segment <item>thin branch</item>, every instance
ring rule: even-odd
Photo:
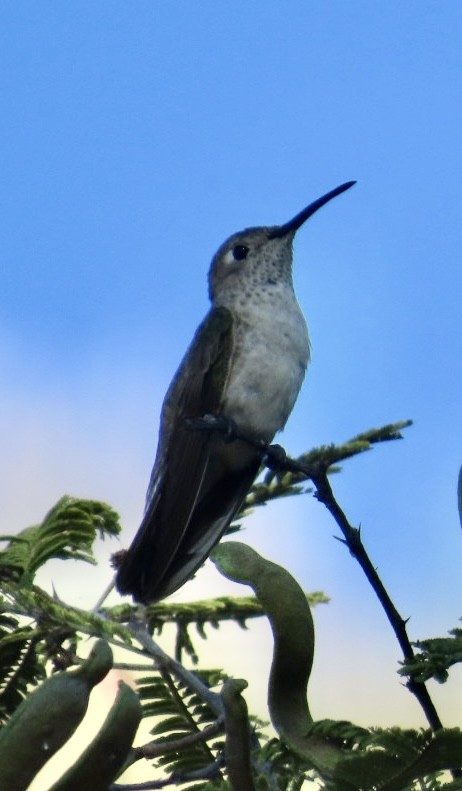
[[[352,555],[360,565],[382,606],[395,634],[405,659],[410,660],[416,657],[406,631],[406,622],[398,612],[371,561],[361,540],[360,530],[352,527],[347,518],[335,499],[325,470],[309,475],[315,486],[317,499],[325,505],[342,531],[345,540],[344,542]],[[419,702],[431,727],[435,731],[443,727],[435,707],[425,684],[410,678],[407,684],[408,689],[413,693]]]
[[[145,672],[150,670],[152,666],[152,662],[150,661],[143,664],[118,662],[113,662],[113,669],[131,672]],[[126,646],[126,650],[130,650],[132,649]]]
[[[21,602],[14,601],[11,603],[4,600],[2,606],[4,612],[21,615],[28,615],[32,613],[34,618],[40,620],[44,616],[49,624],[55,621],[57,625],[62,626],[62,617],[67,617],[74,630],[92,637],[96,635],[102,636],[113,645],[138,655],[154,659],[158,667],[165,670],[181,680],[184,684],[199,695],[210,708],[216,717],[221,717],[224,712],[220,695],[211,691],[198,677],[162,650],[152,639],[148,633],[144,624],[138,618],[133,618],[127,627],[112,622],[110,626],[114,627],[115,634],[109,633],[109,623],[102,617],[77,610],[78,615],[82,614],[82,621],[77,620],[75,610],[62,602],[58,603],[41,590],[38,599],[27,595],[27,591],[21,591]],[[129,644],[134,637],[142,648]],[[36,630],[36,635],[40,638],[40,631]]]
[[[144,614],[149,632],[160,631],[164,625],[197,625],[199,629],[209,623],[215,625],[223,621],[232,620],[244,624],[248,619],[261,617],[265,614],[257,598],[250,596],[222,596],[211,599],[204,599],[187,602],[160,602],[145,606]],[[108,608],[102,608],[100,616],[116,623],[128,623],[139,608],[139,605],[127,604],[121,604]],[[311,606],[320,603],[324,603],[329,600],[323,593],[317,591],[306,594]]]
[[[146,744],[132,749],[132,754],[133,762],[142,758],[149,759],[155,758],[175,752],[179,752],[201,742],[206,742],[210,739],[223,732],[224,728],[224,722],[221,717],[213,723],[206,727],[201,731],[189,734],[180,738],[162,742],[154,740]]]
[[[170,785],[176,785],[197,780],[213,780],[219,777],[220,770],[223,762],[219,759],[213,763],[200,769],[187,772],[174,772],[167,778],[159,780],[154,780],[141,783],[131,784],[114,784],[110,786],[108,791],[155,791],[158,789],[162,789]]]
[[[142,646],[145,653],[153,658],[159,668],[171,673],[192,690],[196,692],[218,718],[223,715],[223,705],[220,695],[211,691],[195,674],[188,670],[181,664],[166,653],[153,640],[147,631],[145,625],[140,620],[134,620],[129,624],[129,629],[132,635]]]
[[[290,471],[302,473],[312,480],[316,489],[315,496],[330,512],[343,534],[345,543],[351,554],[359,563],[378,599],[394,632],[406,661],[414,659],[415,654],[407,634],[406,623],[396,608],[370,559],[361,539],[360,530],[351,526],[345,514],[335,499],[328,477],[329,460],[319,461],[310,464],[287,458],[287,466]],[[408,689],[417,699],[432,729],[437,732],[443,726],[427,688],[423,682],[410,678],[407,684]],[[379,430],[358,435],[358,439],[377,442],[385,440],[390,437]],[[286,464],[283,459],[278,458],[276,463],[284,468]],[[397,433],[393,431],[390,438],[398,438]],[[384,427],[388,432],[393,426]]]
[[[346,546],[359,563],[378,598],[393,629],[406,661],[414,659],[415,655],[406,630],[406,623],[394,605],[362,543],[359,530],[351,526],[347,518],[335,499],[327,475],[331,465],[369,449],[375,443],[398,439],[402,437],[401,430],[412,424],[409,420],[387,425],[381,428],[363,432],[341,446],[324,446],[301,456],[298,460],[287,457],[284,449],[277,445],[267,445],[263,442],[247,436],[241,432],[232,424],[226,425],[220,418],[214,419],[212,415],[205,418],[190,422],[189,428],[195,430],[217,431],[226,434],[229,439],[238,439],[246,442],[261,452],[262,462],[275,473],[290,472],[300,480],[300,476],[310,479],[315,486],[317,499],[324,504],[331,514],[342,532]],[[436,731],[443,727],[433,702],[424,683],[410,678],[406,685],[419,702],[432,729]]]

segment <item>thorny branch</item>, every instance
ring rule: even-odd
[[[287,468],[285,461],[277,457],[276,462],[280,468],[286,468],[293,472],[299,472],[311,480],[315,487],[315,496],[329,511],[339,527],[343,535],[343,541],[353,557],[357,560],[376,595],[396,636],[405,660],[412,660],[415,655],[406,630],[406,622],[399,613],[378,574],[365,548],[361,538],[360,529],[352,527],[345,514],[335,499],[328,477],[329,459],[321,460],[310,464],[303,461],[288,459]],[[443,727],[441,721],[425,684],[410,678],[407,683],[407,687],[417,699],[432,729],[436,731]],[[390,432],[388,427],[384,427],[388,430],[384,433],[376,432],[373,441],[381,441],[400,438],[399,432]],[[360,439],[367,438],[363,434]]]
[[[352,527],[336,500],[328,479],[328,473],[336,463],[371,448],[374,443],[403,438],[400,431],[410,425],[412,421],[404,421],[361,433],[342,446],[325,446],[314,450],[296,459],[289,458],[282,447],[278,445],[267,445],[261,441],[245,435],[223,418],[208,415],[203,418],[189,422],[188,428],[194,430],[218,431],[223,433],[229,441],[236,439],[243,440],[262,453],[262,462],[275,474],[290,472],[293,476],[293,482],[300,482],[303,478],[311,480],[315,488],[315,497],[327,507],[343,534],[343,542],[359,563],[381,604],[396,636],[404,657],[409,662],[415,655],[406,630],[406,622],[398,612],[372,563],[362,542],[359,529]],[[408,688],[417,699],[432,729],[436,731],[443,727],[432,700],[424,683],[411,678],[407,683]]]
[[[398,612],[369,557],[361,539],[360,530],[351,526],[342,510],[335,499],[325,469],[310,475],[316,489],[316,498],[326,506],[343,533],[344,541],[350,552],[360,565],[382,606],[395,634],[405,659],[409,660],[414,658],[414,652],[406,631],[406,622]],[[435,707],[425,684],[410,678],[407,684],[408,689],[413,693],[419,702],[432,729],[436,731],[443,727]]]

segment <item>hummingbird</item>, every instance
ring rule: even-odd
[[[356,181],[349,181],[330,191],[310,204],[284,225],[249,228],[234,234],[223,243],[212,260],[208,278],[211,308],[197,330],[165,397],[161,412],[158,448],[147,492],[144,516],[135,538],[120,562],[116,576],[116,586],[120,593],[132,595],[135,601],[145,604],[157,602],[178,590],[198,569],[218,542],[240,508],[261,467],[263,453],[242,437],[268,444],[285,425],[299,393],[310,357],[310,344],[307,326],[295,295],[292,276],[292,245],[296,231],[322,206],[354,185]],[[239,438],[227,439],[223,432],[191,430],[188,421],[207,416],[225,419],[239,430]]]

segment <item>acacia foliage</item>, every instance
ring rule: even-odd
[[[0,762],[12,760],[12,741],[27,764],[27,749],[36,750],[40,732],[30,731],[32,704],[51,689],[50,681],[59,676],[64,686],[85,663],[81,653],[89,636],[99,639],[95,646],[110,645],[137,681],[137,694],[123,687],[101,730],[80,759],[54,787],[52,791],[73,791],[85,777],[93,778],[87,788],[104,791],[131,788],[123,779],[126,768],[137,762],[144,761],[151,788],[213,789],[295,791],[311,780],[320,788],[342,791],[409,791],[413,789],[461,789],[462,735],[459,729],[445,729],[422,691],[429,677],[445,683],[451,667],[462,660],[461,630],[455,628],[448,637],[423,639],[405,651],[401,673],[423,707],[431,727],[418,731],[390,728],[361,728],[349,722],[321,721],[310,725],[310,738],[322,745],[335,745],[342,759],[338,766],[325,769],[291,744],[283,734],[274,736],[261,722],[248,713],[242,693],[246,682],[229,679],[225,668],[204,668],[200,660],[200,645],[210,631],[231,620],[244,629],[249,619],[266,616],[258,597],[221,598],[184,604],[163,603],[147,607],[141,626],[137,608],[124,604],[93,613],[83,611],[36,586],[36,573],[51,559],[95,564],[95,544],[121,534],[118,516],[108,504],[63,496],[40,524],[1,538],[0,571]],[[398,439],[409,421],[362,433],[343,445],[322,447],[303,455],[295,465],[267,472],[253,487],[231,532],[236,531],[249,511],[278,498],[310,492],[305,478],[311,478],[318,498],[325,503],[344,532],[344,541],[363,566],[359,537],[346,521],[324,484],[324,476],[338,470],[339,462],[369,449],[374,443]],[[159,646],[166,624],[176,629],[175,657],[168,657]],[[147,744],[132,747],[140,716],[149,723],[152,738]],[[319,592],[307,597],[311,605],[328,600]],[[49,703],[41,704],[44,713],[36,719],[42,723],[53,709]],[[19,776],[10,791],[22,791]],[[67,715],[62,711],[54,714],[60,724]],[[43,750],[43,764],[51,757],[49,748]],[[245,633],[235,635],[245,644]],[[70,573],[79,573],[73,563]]]

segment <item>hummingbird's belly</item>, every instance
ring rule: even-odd
[[[236,340],[234,359],[229,374],[223,406],[223,414],[234,420],[239,428],[268,442],[283,428],[292,410],[302,384],[309,359],[309,341],[306,323],[300,310],[293,312],[293,305],[289,321],[285,312],[278,321],[274,313],[268,322],[267,314],[258,321],[253,317],[252,326],[243,327]]]

